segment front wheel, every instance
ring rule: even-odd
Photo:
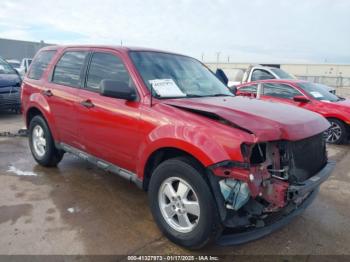
[[[343,122],[337,119],[330,118],[328,120],[331,126],[330,127],[327,131],[325,131],[324,135],[327,143],[336,144],[341,144],[345,143],[346,140],[348,135],[347,128]]]
[[[171,241],[186,248],[197,249],[214,240],[220,231],[220,225],[216,205],[208,185],[198,170],[185,159],[179,158],[164,161],[156,168],[152,175],[149,187],[149,202],[153,216],[160,229]]]

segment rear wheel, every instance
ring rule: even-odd
[[[29,143],[32,154],[34,158],[40,165],[49,167],[56,166],[60,162],[63,157],[64,152],[56,148],[49,128],[46,122],[41,115],[36,115],[31,121],[29,127]]]
[[[164,234],[172,241],[177,244],[187,248],[196,249],[201,247],[214,240],[220,231],[220,225],[216,205],[208,185],[198,170],[183,158],[176,158],[165,161],[158,166],[152,175],[149,187],[149,202],[154,219]]]
[[[347,128],[343,122],[337,119],[331,118],[328,119],[328,120],[331,126],[330,127],[327,131],[325,131],[324,135],[327,143],[336,144],[341,144],[345,143],[348,136]]]

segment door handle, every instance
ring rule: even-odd
[[[90,99],[86,99],[88,100],[85,100],[79,103],[81,104],[81,105],[87,108],[91,108],[95,106],[94,105]]]
[[[53,94],[51,90],[46,90],[42,91],[42,94],[48,97],[54,96],[53,95]]]

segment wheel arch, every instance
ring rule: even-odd
[[[325,118],[329,121],[336,120],[343,124],[344,132],[345,133],[343,137],[344,138],[340,138],[339,142],[332,142],[336,144],[341,144],[347,141],[350,137],[350,127],[349,122],[346,121],[338,117],[327,117]]]
[[[347,118],[342,115],[338,114],[326,114],[322,115],[328,120],[329,119],[335,119],[341,121],[345,124],[347,124],[347,122],[349,122]]]
[[[203,174],[205,169],[205,164],[203,163],[192,154],[188,152],[178,148],[174,147],[162,147],[164,148],[159,148],[150,154],[145,163],[143,171],[143,188],[146,192],[148,190],[148,186],[153,172],[156,167],[163,162],[170,159],[182,157],[187,160],[185,161],[190,164],[195,168]]]
[[[34,107],[30,107],[27,111],[25,118],[27,128],[28,126],[29,128],[29,125],[31,121],[36,115],[40,115],[44,117],[45,117],[41,110],[40,110],[36,107],[32,106]]]
[[[334,116],[326,116],[325,118],[328,120],[335,119],[333,120],[337,120],[341,122],[342,122],[347,130],[350,130],[350,126],[349,121],[345,120],[343,117]]]
[[[32,105],[26,110],[25,115],[25,119],[26,127],[29,128],[30,122],[35,116],[39,115],[43,117],[47,124],[49,128],[54,139],[55,141],[58,136],[56,129],[54,126],[53,120],[46,111],[39,107],[35,105]]]

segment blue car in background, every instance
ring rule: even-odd
[[[5,110],[9,110],[20,111],[20,98],[21,80],[20,76],[16,70],[2,58],[0,58],[0,109],[1,111]]]

